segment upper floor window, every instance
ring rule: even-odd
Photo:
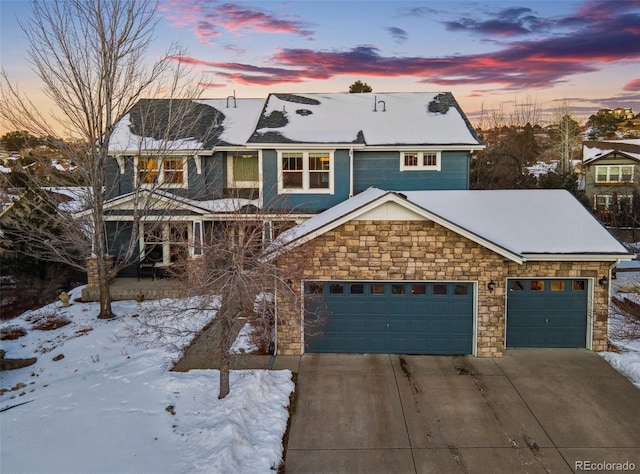
[[[283,193],[333,193],[333,178],[334,174],[333,169],[333,151],[278,151],[279,191]]]
[[[141,186],[148,186],[159,185],[165,187],[183,187],[187,185],[187,169],[186,158],[170,157],[161,158],[153,157],[136,157],[137,184]]]
[[[623,166],[619,165],[610,165],[608,166],[596,166],[596,183],[633,183],[633,165],[627,165]]]
[[[430,170],[439,171],[441,168],[441,152],[435,151],[409,151],[400,153],[400,171],[413,171],[411,170],[419,171]]]
[[[244,150],[243,151],[231,152],[228,153],[227,183],[229,188],[259,188],[259,166],[258,151]]]

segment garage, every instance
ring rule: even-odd
[[[350,281],[327,281],[323,282],[306,282],[305,287],[305,352],[436,354],[472,354],[473,348],[474,284],[469,282],[378,281],[374,282]]]
[[[585,347],[587,339],[587,279],[509,279],[507,283],[508,290],[507,305],[506,347],[547,347],[564,348]]]

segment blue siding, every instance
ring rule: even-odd
[[[377,152],[367,151],[365,152],[356,152],[354,156],[354,193],[361,192],[372,186],[387,190],[464,190],[469,188],[469,153],[464,151],[443,151],[441,157],[442,162],[440,171],[400,171],[400,152]]]
[[[132,222],[106,222],[105,225],[108,253],[114,256],[117,261],[120,261],[120,255],[125,253],[132,236]],[[136,277],[137,273],[139,254],[139,244],[134,245],[134,252],[131,259],[131,264],[120,271],[118,277]]]
[[[334,154],[334,194],[311,194],[307,193],[295,194],[278,194],[277,157],[277,150],[263,150],[263,187],[262,191],[265,207],[272,209],[290,209],[296,212],[313,212],[327,209],[349,198],[349,150],[336,150]]]

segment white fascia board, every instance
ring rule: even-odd
[[[577,254],[543,254],[523,253],[522,256],[525,262],[540,261],[572,261],[591,262],[614,261],[630,261],[635,260],[636,256],[633,254]]]
[[[362,149],[366,146],[362,144],[340,143],[278,143],[272,142],[270,143],[255,143],[247,144],[246,148],[251,149],[270,149],[285,150],[283,149],[292,150],[325,150],[348,149]]]
[[[155,149],[138,148],[134,149],[120,150],[110,149],[108,152],[109,156],[115,156],[120,155],[124,156],[147,155],[153,155],[155,154],[163,156],[182,156],[205,155],[211,155],[214,151],[207,149]]]
[[[451,145],[444,144],[440,145],[435,144],[425,145],[421,145],[418,144],[414,145],[396,145],[390,146],[386,145],[382,146],[378,145],[374,145],[361,147],[369,151],[413,151],[417,150],[438,151],[470,151],[470,152],[482,150],[487,147],[484,145],[463,144]]]

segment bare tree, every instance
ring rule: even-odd
[[[577,121],[573,118],[573,114],[569,103],[565,101],[559,107],[554,110],[554,123],[556,127],[552,133],[552,145],[554,149],[555,155],[559,157],[560,168],[559,173],[563,176],[571,175],[573,171],[571,163],[574,153],[578,152],[581,147],[581,129]]]
[[[0,84],[0,113],[5,123],[18,130],[24,130],[35,136],[56,136],[61,127],[66,135],[79,137],[75,143],[64,150],[77,166],[81,181],[87,190],[83,197],[86,213],[80,222],[71,219],[71,213],[54,212],[50,217],[60,218],[55,226],[61,231],[41,238],[37,244],[39,257],[67,262],[86,269],[85,257],[91,255],[97,266],[100,294],[99,318],[112,318],[110,281],[120,268],[113,267],[107,249],[104,222],[104,203],[109,194],[106,177],[110,143],[117,123],[143,96],[160,94],[172,98],[180,89],[184,71],[171,60],[179,54],[174,46],[158,62],[148,65],[147,56],[157,22],[154,0],[115,0],[92,2],[80,0],[33,0],[31,4],[31,17],[20,25],[28,38],[28,56],[35,72],[43,83],[44,91],[56,109],[46,116],[11,80],[4,70]],[[133,254],[130,248],[124,256],[129,257]]]
[[[162,318],[158,318],[157,311],[142,314],[130,327],[131,336],[139,340],[141,335],[156,335],[175,330],[176,324],[166,323],[168,319],[180,318],[185,311],[216,312],[215,320],[203,332],[206,341],[199,340],[200,344],[211,343],[206,349],[214,351],[220,362],[220,381],[219,398],[224,398],[230,391],[229,378],[231,358],[231,349],[239,329],[246,321],[250,321],[254,330],[258,332],[255,339],[264,343],[263,350],[273,341],[274,333],[275,295],[281,295],[301,303],[302,296],[291,289],[291,281],[300,277],[308,263],[308,259],[299,259],[293,264],[284,269],[277,266],[275,260],[267,257],[265,247],[271,255],[277,254],[281,246],[274,236],[295,225],[294,217],[286,214],[275,214],[258,209],[249,201],[237,198],[225,199],[229,212],[208,227],[199,258],[184,258],[172,266],[174,276],[182,278],[182,291],[184,299],[178,300],[179,307],[175,307]]]

